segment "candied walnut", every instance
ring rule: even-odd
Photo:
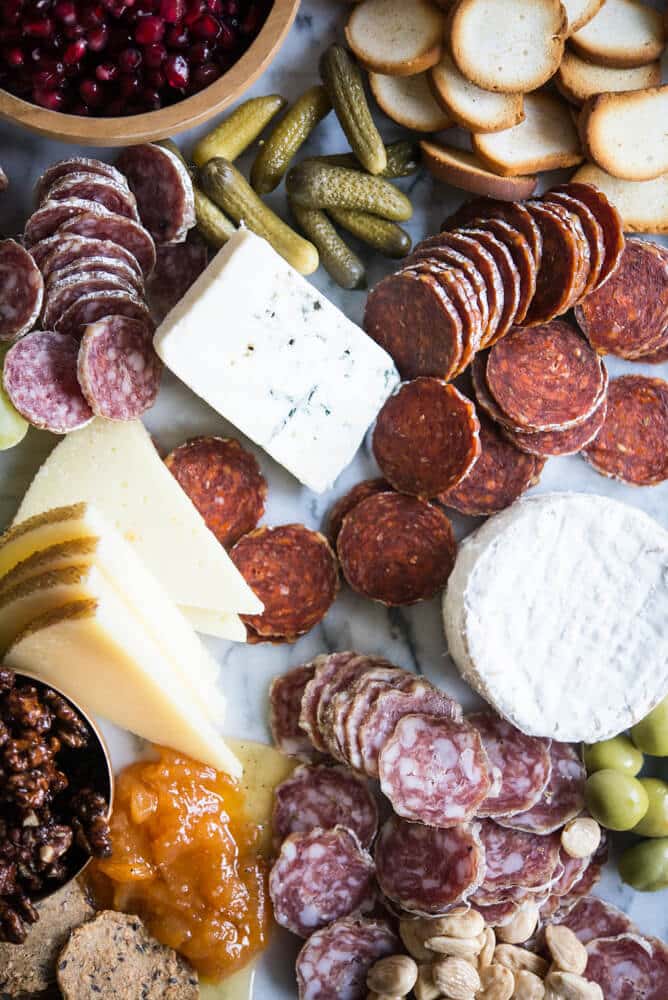
[[[63,697],[49,688],[44,695],[45,701],[55,716],[55,721],[52,727],[63,744],[74,749],[79,749],[87,745],[89,738],[89,730],[86,724],[72,707]]]
[[[109,822],[106,815],[107,809],[107,804],[103,796],[89,789],[82,789],[71,798],[71,806],[73,814],[72,825],[75,835],[77,844],[83,849],[95,857],[102,858],[111,857],[111,840]]]
[[[51,729],[53,718],[48,708],[42,703],[37,688],[31,685],[23,685],[18,688],[13,686],[6,695],[5,704],[5,716],[9,715],[14,725],[41,733],[46,733]]]

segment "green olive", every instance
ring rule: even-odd
[[[647,811],[641,820],[634,828],[633,832],[645,837],[655,838],[668,837],[668,782],[656,778],[648,777],[639,779],[647,794],[649,803]]]
[[[585,745],[584,752],[584,761],[589,774],[605,769],[610,769],[633,777],[638,774],[643,765],[643,756],[626,735],[621,735],[595,744]]]
[[[648,810],[648,797],[645,789],[637,778],[610,769],[605,769],[596,772],[587,779],[585,791],[585,798],[587,807],[592,816],[604,827],[611,830],[620,831],[630,830],[638,824]]]
[[[634,744],[645,753],[655,756],[668,756],[668,695],[650,713],[647,717],[631,729],[631,736]]]
[[[622,880],[637,890],[651,892],[668,888],[668,838],[643,841],[628,849],[623,853],[619,861],[619,870]]]

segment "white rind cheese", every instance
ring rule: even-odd
[[[448,650],[463,677],[501,714],[525,733],[568,741],[600,741],[623,731],[644,717],[668,691],[668,532],[638,509],[595,495],[555,494],[523,500],[488,521],[462,545],[442,603]]]
[[[242,229],[223,248],[177,306],[167,316],[155,335],[155,349],[163,361],[183,382],[314,492],[325,492],[352,460],[367,430],[400,378],[389,355],[280,257],[266,241]]]

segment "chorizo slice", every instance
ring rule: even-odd
[[[389,483],[384,478],[378,478],[365,480],[352,487],[349,491],[336,501],[330,510],[327,520],[326,533],[331,545],[335,547],[345,516],[361,501],[374,494],[391,490]]]
[[[528,326],[544,324],[565,313],[574,302],[582,276],[582,249],[572,216],[554,211],[554,207],[535,201],[526,203],[541,233],[542,245],[541,263],[537,275],[535,293],[523,322]]]
[[[480,346],[487,347],[503,337],[518,320],[518,314],[522,299],[522,289],[520,272],[506,243],[499,239],[492,229],[495,224],[499,229],[508,225],[498,221],[472,226],[462,231],[476,239],[487,249],[494,259],[502,279],[504,291],[504,303],[498,327],[492,336],[483,338]],[[531,291],[529,287],[523,296],[528,300]],[[530,257],[527,244],[526,251],[532,265],[534,260]],[[518,238],[526,244],[521,235],[515,231]],[[489,224],[490,229],[483,228]],[[535,275],[535,267],[532,273]]]
[[[405,259],[405,266],[425,261],[447,266],[464,274],[474,289],[481,315],[482,329],[486,331],[489,323],[489,303],[486,283],[478,268],[470,257],[464,255],[451,247],[440,244],[432,247],[420,243],[415,249],[414,252]],[[464,353],[466,353],[467,345],[465,345]]]
[[[586,205],[598,221],[603,233],[604,247],[604,258],[597,287],[601,287],[616,270],[621,259],[625,244],[622,219],[616,208],[603,192],[595,186],[578,182],[571,182],[553,187],[548,194],[563,193]]]
[[[521,233],[527,241],[537,269],[540,264],[542,249],[542,243],[540,231],[530,213],[522,202],[504,201],[483,196],[466,202],[452,215],[443,222],[441,229],[448,231],[464,227],[479,220],[499,220],[504,221]]]
[[[420,274],[431,274],[443,288],[455,306],[462,322],[462,351],[455,375],[461,372],[470,362],[474,354],[479,348],[483,331],[481,310],[472,285],[460,270],[429,260],[424,260],[417,263],[406,266],[404,270]]]
[[[582,293],[583,297],[591,293],[599,284],[602,270],[605,259],[605,246],[603,229],[596,217],[585,203],[561,191],[549,191],[543,197],[543,201],[549,204],[557,204],[562,206],[572,213],[578,218],[589,247],[590,261],[589,276],[585,287]]]
[[[563,430],[536,432],[517,431],[504,426],[503,434],[516,448],[528,454],[544,458],[575,454],[579,453],[597,436],[603,425],[607,414],[607,391],[600,403],[589,417],[579,425]]]

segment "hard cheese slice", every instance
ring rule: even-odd
[[[169,313],[155,335],[155,349],[166,365],[196,393],[316,493],[328,489],[352,459],[372,421],[400,378],[389,355],[286,263],[266,241],[243,229],[233,236],[177,306]]]
[[[140,422],[114,422],[97,419],[85,428],[67,436],[58,444],[37,474],[25,496],[14,521],[14,525],[54,508],[85,502],[97,507],[129,542],[175,603],[212,612],[216,615],[232,613],[261,613],[263,607],[160,458],[147,431]]]
[[[196,699],[146,632],[138,628],[120,598],[110,590],[100,599],[74,602],[34,620],[8,648],[4,665],[19,672],[28,672],[61,689],[89,712],[98,714],[150,741],[175,749],[235,777],[241,777],[241,765],[202,710]]]

